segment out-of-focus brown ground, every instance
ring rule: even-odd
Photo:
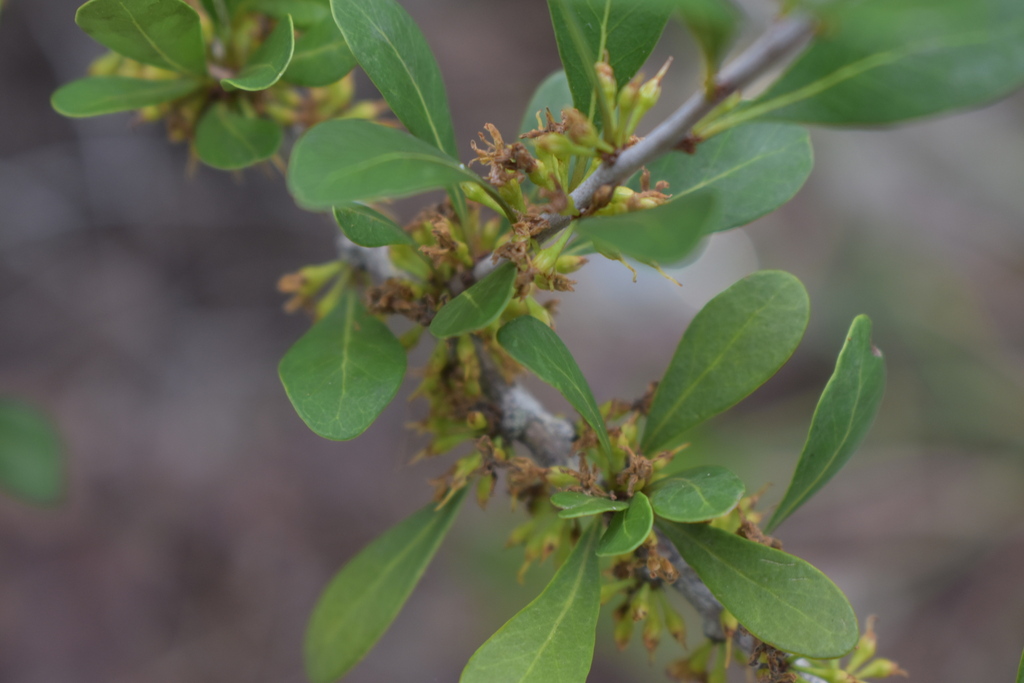
[[[57,85],[79,76],[99,50],[73,23],[74,0],[13,0],[0,25],[0,392],[24,397],[54,414],[69,448],[71,489],[65,506],[45,512],[0,500],[0,681],[13,683],[302,682],[301,641],[305,620],[321,587],[346,557],[430,497],[424,481],[446,465],[404,466],[419,442],[400,428],[421,409],[399,398],[367,434],[349,444],[320,441],[296,418],[276,378],[276,362],[307,323],[283,314],[273,285],[280,273],[330,257],[334,228],[324,219],[295,209],[276,172],[249,171],[237,177],[203,168],[189,176],[185,149],[165,144],[158,126],[133,126],[128,115],[68,122],[49,110],[48,96]],[[622,266],[596,262],[580,273],[577,293],[565,295],[558,327],[601,399],[637,396],[663,369],[695,304],[759,266],[791,270],[807,283],[815,310],[807,339],[782,374],[694,443],[692,459],[732,464],[753,490],[772,480],[765,504],[779,500],[817,398],[853,314],[869,313],[889,362],[889,391],[874,432],[845,472],[779,531],[787,546],[824,569],[847,592],[861,616],[879,613],[882,654],[898,659],[918,682],[1010,681],[1024,640],[1024,523],[1024,374],[1024,98],[1017,96],[985,110],[886,132],[815,132],[817,169],[799,198],[777,214],[715,240],[703,261],[682,274],[682,290],[646,270],[635,286]],[[551,568],[535,569],[522,587],[513,578],[522,555],[501,545],[515,518],[500,498],[486,514],[469,506],[395,626],[347,680],[453,682],[473,649],[538,591]],[[420,22],[445,74],[463,156],[483,122],[513,130],[535,84],[558,65],[543,2],[419,0],[404,3]],[[671,644],[653,667],[636,648],[621,656],[603,633],[591,681],[659,680]],[[680,56],[662,106],[680,101],[693,86],[694,51],[676,30],[660,53]]]

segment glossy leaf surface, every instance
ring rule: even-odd
[[[197,127],[195,145],[196,153],[203,162],[215,168],[227,170],[243,168],[270,158],[280,146],[283,134],[281,128],[272,121],[248,117],[230,110],[226,104],[222,102],[212,106],[204,113]]]
[[[672,448],[682,443],[686,431],[739,402],[771,377],[793,353],[803,334],[809,318],[809,300],[803,285],[793,276],[785,272],[765,270],[755,273],[741,280],[711,300],[697,315],[686,330],[656,391],[641,442],[643,452],[652,456],[662,450]]]
[[[261,12],[279,19],[291,15],[297,27],[306,27],[315,25],[325,21],[332,21],[329,0],[231,0],[237,3],[244,3],[247,9],[254,11]]]
[[[830,3],[822,10],[825,28],[808,51],[755,104],[751,111],[777,119],[834,125],[885,124],[985,103],[1003,96],[1024,82],[1024,5],[1018,0],[868,0]]]
[[[693,251],[703,237],[720,223],[720,203],[712,190],[695,192],[651,209],[608,216],[599,216],[581,220],[576,223],[576,232],[583,238],[589,238],[600,245],[608,245],[625,255],[643,262],[667,265],[677,262]]]
[[[0,400],[0,488],[9,493],[27,502],[39,505],[51,505],[57,503],[63,495],[65,477],[64,473],[63,450],[60,438],[48,417],[33,408],[15,400]]]
[[[629,505],[628,501],[592,496],[578,492],[565,491],[554,494],[551,498],[551,503],[556,507],[560,508],[559,517],[564,518],[574,518],[595,515],[611,511],[619,511],[627,509]]]
[[[52,95],[51,104],[55,110],[65,116],[74,117],[88,117],[117,112],[133,110],[178,99],[198,90],[201,86],[200,82],[190,79],[153,80],[115,76],[98,76],[76,80],[61,87]]]
[[[699,522],[706,521],[730,512],[737,504],[745,492],[745,485],[735,474],[726,468],[717,466],[703,466],[686,470],[656,483],[650,497],[654,511],[660,517],[677,522]]]
[[[405,374],[406,366],[405,350],[386,325],[368,313],[358,299],[357,293],[350,290],[343,295],[338,305],[295,343],[280,362],[279,373],[288,396],[300,417],[317,435],[334,440],[353,439],[367,429],[397,393]]]
[[[513,296],[517,270],[513,264],[505,263],[447,303],[439,310],[429,326],[430,333],[439,338],[446,338],[469,333],[488,326],[499,317]]]
[[[357,204],[334,208],[334,215],[337,223],[347,237],[355,244],[366,247],[379,247],[400,244],[415,244],[414,240],[402,228],[389,218],[369,207]]]
[[[516,318],[503,326],[497,334],[498,341],[509,354],[545,382],[557,389],[593,429],[605,453],[611,453],[611,448],[604,422],[591,389],[567,347],[552,329],[532,316],[527,315]]]
[[[296,41],[294,54],[288,68],[282,77],[286,82],[307,87],[323,87],[334,83],[348,74],[356,64],[356,60],[332,18],[329,17],[306,30]]]
[[[844,655],[856,645],[859,635],[857,620],[849,601],[828,577],[808,563],[796,557],[705,524],[682,524],[660,521],[658,525],[719,601],[756,637],[782,650],[809,657],[832,658]]]
[[[404,9],[395,0],[331,0],[332,10],[338,26],[361,67],[381,93],[393,112],[412,134],[454,157],[458,156],[447,97],[439,67],[422,33]]]
[[[343,569],[333,578],[319,598],[307,629],[305,640],[305,659],[307,672],[313,683],[331,683],[341,677],[365,656],[389,627],[413,590],[441,544],[460,508],[467,489],[462,489],[440,510],[432,503],[378,537],[347,563]]]
[[[431,145],[398,130],[361,120],[329,120],[312,128],[297,142],[291,153],[288,171],[288,187],[297,201],[307,208],[322,208],[364,200],[406,196],[467,181],[480,182],[480,178]]]
[[[546,119],[545,110],[549,110],[556,121],[560,121],[562,110],[573,106],[572,94],[569,89],[568,81],[564,71],[560,70],[553,73],[542,82],[534,93],[524,113],[519,132],[521,135],[537,128],[537,115],[540,114],[541,120],[546,126]]]
[[[144,63],[178,72],[200,76],[206,75],[205,47],[201,33],[199,14],[183,0],[89,0],[77,10],[76,23],[95,40],[119,54]]]
[[[597,556],[612,556],[630,553],[642,544],[646,540],[652,529],[654,518],[651,503],[645,494],[637,491],[629,501],[629,507],[614,514],[600,542],[597,551]]]
[[[693,155],[677,152],[669,152],[648,164],[652,183],[663,180],[668,181],[673,202],[702,190],[711,189],[718,194],[721,210],[714,224],[708,226],[708,233],[745,225],[787,203],[803,186],[813,168],[813,152],[807,130],[795,125],[775,123],[754,123],[733,128],[700,144]],[[639,190],[639,181],[635,177],[630,185]]]
[[[881,353],[871,342],[871,320],[862,314],[854,320],[838,358],[835,369],[820,398],[812,419],[808,436],[789,487],[765,530],[771,531],[826,484],[846,463],[868,432],[881,403],[885,384],[885,362]]]
[[[503,626],[474,653],[462,673],[459,683],[585,683],[592,662],[600,596],[600,577],[596,552],[598,524],[593,522],[580,538],[572,552],[541,594]]]
[[[236,76],[220,80],[224,87],[249,91],[259,91],[267,89],[276,83],[284,73],[292,58],[295,46],[293,21],[287,14],[277,25],[260,47],[251,56],[247,63]]]
[[[596,110],[596,97],[592,86],[594,64],[607,49],[617,84],[620,88],[634,76],[651,53],[661,35],[671,10],[668,5],[657,2],[639,2],[635,0],[549,0],[548,4],[560,56],[576,108],[588,116]],[[573,37],[573,22],[579,27],[584,46],[579,45]]]

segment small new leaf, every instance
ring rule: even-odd
[[[630,553],[642,544],[647,538],[652,530],[654,518],[651,503],[645,494],[641,492],[636,492],[629,502],[629,507],[614,514],[607,529],[601,539],[596,554],[603,557],[621,555]]]
[[[76,13],[76,23],[97,42],[126,57],[161,68],[201,77],[207,74],[205,51],[198,12],[182,0],[88,0]]]
[[[630,505],[628,501],[592,496],[578,492],[565,491],[554,494],[550,500],[554,506],[560,508],[559,517],[565,519],[596,515],[611,511],[619,511],[626,510]]]
[[[201,118],[196,130],[195,151],[203,162],[215,168],[229,170],[244,168],[265,160],[274,155],[281,144],[283,135],[281,128],[273,122],[265,119],[252,118],[232,111],[226,102],[218,102],[207,110]]]
[[[692,523],[710,520],[730,512],[737,504],[742,497],[745,489],[743,482],[732,472],[726,468],[717,466],[703,466],[683,471],[657,483],[650,497],[654,511],[658,516],[672,521]]]
[[[234,88],[249,91],[259,91],[267,89],[276,83],[285,72],[293,56],[295,45],[293,20],[290,15],[285,15],[268,37],[252,55],[239,74],[231,78],[222,79],[221,83],[227,89]]]
[[[332,683],[343,676],[369,652],[393,621],[413,590],[441,544],[460,508],[467,489],[462,489],[438,511],[433,502],[383,534],[360,552],[334,577],[319,598],[307,629],[305,640],[305,661],[307,672],[313,683]]]
[[[802,337],[809,318],[809,299],[803,285],[793,276],[785,272],[768,270],[755,273],[741,280],[711,300],[693,319],[682,338],[654,397],[641,443],[643,453],[654,454],[679,445],[688,430],[739,402],[771,377],[791,355]]]
[[[366,247],[379,247],[402,244],[415,244],[415,240],[392,220],[371,208],[360,204],[353,204],[334,208],[334,216],[337,223],[347,237],[355,244]]]
[[[820,398],[812,419],[808,436],[789,487],[766,528],[769,533],[819,490],[845,465],[867,433],[881,404],[885,382],[885,363],[882,354],[871,342],[871,320],[862,314],[854,320],[838,358],[835,369]]]
[[[756,637],[777,648],[803,656],[825,659],[843,656],[855,646],[859,637],[858,622],[849,601],[828,577],[805,561],[706,524],[682,524],[659,521],[660,528],[720,602]]]
[[[558,390],[580,414],[593,429],[605,453],[610,455],[611,447],[604,422],[591,389],[567,347],[552,329],[532,316],[522,316],[509,322],[500,329],[497,336],[499,342],[510,355],[544,381]]]
[[[500,316],[512,298],[517,270],[513,264],[505,263],[443,306],[431,322],[429,329],[432,334],[440,339],[466,334],[488,326]]]
[[[343,295],[338,305],[295,343],[281,361],[279,368],[280,377],[289,398],[300,417],[316,433],[325,438],[336,440],[353,439],[367,429],[397,393],[405,374],[406,366],[405,350],[386,325],[369,314],[359,302],[357,293],[351,289]]]
[[[567,559],[541,594],[503,626],[474,653],[462,673],[459,683],[585,683],[591,666],[595,641],[595,631],[600,608],[600,578],[598,560],[595,552],[600,524],[596,519],[584,533]]]
[[[481,179],[454,159],[427,143],[401,131],[362,120],[348,119],[327,121],[312,128],[297,142],[291,153],[288,171],[288,186],[296,201],[307,208],[320,208],[388,197],[400,197],[469,181],[480,183]]]
[[[88,117],[131,110],[172,101],[193,93],[201,87],[201,82],[188,78],[161,80],[154,80],[115,76],[98,76],[76,80],[61,87],[51,96],[51,104],[58,113],[71,117]]]

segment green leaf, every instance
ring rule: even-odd
[[[542,122],[546,122],[545,110],[549,110],[556,121],[560,121],[560,112],[564,109],[572,107],[573,102],[565,71],[559,70],[548,76],[538,87],[534,93],[524,113],[519,132],[523,134],[537,128],[537,115],[540,114]]]
[[[581,220],[576,223],[576,232],[582,237],[594,240],[599,246],[608,245],[625,255],[643,262],[667,265],[677,262],[689,254],[706,234],[720,223],[720,203],[713,190],[692,193],[654,208],[609,216],[599,216]]]
[[[269,88],[279,80],[291,61],[295,46],[293,21],[287,14],[277,25],[260,47],[253,53],[238,75],[221,80],[221,84],[227,89],[234,88],[247,91],[260,91]]]
[[[148,64],[178,72],[201,76],[206,76],[205,48],[201,32],[199,14],[183,0],[89,0],[77,10],[76,23],[96,41],[126,57]]]
[[[599,524],[595,521],[584,533],[568,558],[539,596],[505,624],[473,654],[462,673],[459,683],[585,683],[592,663],[600,596],[600,578],[598,561],[595,552]]]
[[[281,20],[291,14],[296,27],[303,27],[312,26],[328,20],[333,24],[329,0],[242,0],[249,10],[263,13]],[[241,0],[233,0],[238,3]]]
[[[770,532],[826,484],[846,463],[866,435],[880,406],[885,387],[885,362],[881,353],[871,342],[871,320],[866,316],[860,314],[853,322],[837,361],[835,369],[824,390],[813,415],[808,436],[789,487],[766,529]]]
[[[309,208],[322,208],[364,200],[406,196],[467,181],[481,182],[480,178],[434,147],[403,132],[363,120],[348,119],[327,121],[312,128],[297,142],[291,153],[288,171],[288,187],[298,203]]]
[[[734,5],[728,0],[666,0],[676,5],[685,22],[696,38],[706,63],[712,72],[716,70],[733,41],[737,31],[740,14]]]
[[[704,466],[686,470],[660,481],[654,486],[651,501],[655,513],[660,517],[677,522],[700,522],[710,520],[730,512],[737,504],[745,492],[745,485],[735,474],[726,468],[717,466]]]
[[[196,153],[203,162],[215,168],[227,170],[240,169],[270,158],[280,146],[283,134],[281,128],[272,121],[248,117],[231,111],[226,103],[221,102],[212,106],[204,113],[197,126],[195,144]]]
[[[505,309],[513,296],[517,270],[513,264],[505,263],[443,306],[433,319],[429,327],[430,333],[439,338],[446,338],[466,334],[485,327],[493,323]]]
[[[439,511],[433,502],[381,535],[350,560],[331,581],[321,595],[310,619],[305,638],[305,660],[307,672],[313,683],[332,683],[344,675],[368,653],[389,627],[415,587],[448,531],[461,505],[467,489],[463,488]]]
[[[559,517],[564,518],[574,518],[601,514],[606,512],[626,510],[629,506],[629,502],[622,500],[612,500],[607,498],[591,496],[583,493],[566,491],[554,494],[550,500],[554,506],[560,508]]]
[[[703,189],[711,189],[717,192],[722,209],[708,231],[714,232],[744,225],[778,208],[790,200],[803,186],[813,167],[813,153],[808,132],[800,126],[775,123],[753,123],[733,128],[700,144],[693,155],[671,151],[648,164],[652,183],[662,180],[668,181],[673,202]],[[639,190],[639,180],[637,176],[629,185]]]
[[[864,0],[860,2],[835,2],[823,8],[824,28],[807,51],[742,117],[767,116],[776,119],[832,125],[885,124],[978,105],[1000,98],[1024,83],[1024,5],[1018,0]]]
[[[498,331],[497,338],[502,347],[515,359],[547,383],[557,389],[580,414],[593,429],[605,453],[610,455],[611,447],[604,422],[590,387],[568,349],[555,332],[534,317],[528,315],[519,317],[507,323]]]
[[[48,417],[40,412],[18,401],[12,400],[0,400],[0,487],[15,496],[27,502],[39,505],[53,505],[59,501],[64,491],[64,471],[63,450],[60,438]]]
[[[282,78],[286,82],[307,87],[321,87],[333,84],[348,74],[356,64],[356,60],[332,18],[327,19],[310,27],[296,41],[294,54],[290,63]]]
[[[785,272],[765,270],[755,273],[741,280],[711,300],[695,317],[685,332],[665,374],[656,391],[641,442],[642,452],[651,455],[681,444],[686,431],[739,402],[771,377],[793,353],[804,332],[809,318],[809,300],[803,285],[793,276]]]
[[[197,91],[203,85],[196,80],[188,79],[153,80],[114,76],[98,76],[76,80],[61,87],[51,96],[51,104],[58,113],[71,117],[87,117],[137,109],[178,99]]]
[[[619,89],[633,77],[648,58],[660,37],[671,10],[667,4],[624,0],[549,0],[548,4],[560,56],[576,108],[587,116],[594,114],[597,107],[597,101],[594,89],[594,64],[607,49]],[[573,39],[574,24],[579,27],[583,46]]]
[[[826,659],[843,656],[856,645],[859,635],[857,619],[848,600],[829,578],[805,561],[781,551],[764,546],[706,524],[682,524],[660,521],[658,525],[719,601],[756,637],[777,648],[803,656]]]
[[[636,492],[629,502],[629,507],[614,514],[596,552],[598,556],[614,556],[630,553],[638,547],[646,540],[652,529],[654,519],[651,503],[643,492]]]
[[[402,228],[389,218],[369,207],[357,204],[353,204],[334,208],[334,215],[337,223],[347,237],[355,244],[366,247],[378,247],[401,244],[415,244],[414,240]]]
[[[380,92],[394,113],[412,134],[454,157],[458,156],[447,97],[439,67],[424,37],[412,19],[395,0],[331,0],[332,10],[337,24],[361,67]]]
[[[1024,653],[1022,653],[1021,659],[1018,670],[1016,681],[1016,683],[1024,683]]]
[[[282,359],[279,368],[280,377],[288,396],[300,417],[318,435],[335,440],[350,440],[365,431],[395,396],[405,375],[406,355],[403,347],[383,322],[370,315],[359,302],[356,291],[350,290],[343,295],[338,305],[295,343]]]

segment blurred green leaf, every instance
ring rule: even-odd
[[[52,505],[59,502],[64,492],[64,461],[61,440],[54,426],[46,415],[18,401],[6,399],[0,401],[0,487],[11,494],[27,502],[39,505]]]
[[[309,208],[324,208],[358,201],[406,196],[467,181],[482,182],[478,176],[462,167],[460,163],[429,144],[398,130],[362,120],[347,119],[328,121],[315,126],[299,139],[291,152],[288,171],[288,187],[298,203]]]
[[[355,244],[366,247],[379,247],[400,244],[415,244],[414,239],[392,220],[369,207],[357,204],[352,204],[334,208],[334,215],[337,223],[347,237]]]
[[[503,626],[474,653],[462,673],[459,683],[585,683],[592,663],[600,596],[600,578],[598,561],[595,552],[599,523],[595,520],[584,533],[568,558],[541,594]]]
[[[1022,653],[1017,675],[1016,683],[1024,683],[1024,653]]]
[[[730,0],[665,0],[675,5],[699,44],[706,63],[710,71],[714,72],[731,45],[738,29],[740,13]]]
[[[646,495],[637,491],[629,501],[629,507],[614,514],[600,542],[596,554],[603,557],[621,555],[630,553],[638,547],[646,540],[652,529],[654,519],[651,504]]]
[[[61,87],[51,96],[51,104],[58,113],[71,117],[87,117],[137,109],[178,99],[198,90],[202,85],[199,81],[188,79],[153,80],[115,76],[98,76],[76,80]]]
[[[834,373],[828,382],[815,410],[808,436],[789,487],[766,528],[770,532],[826,484],[846,463],[868,432],[881,403],[885,384],[885,362],[881,353],[871,342],[871,319],[861,314],[853,322],[837,361]]]
[[[333,84],[348,74],[356,64],[356,60],[332,18],[328,17],[324,21],[314,24],[296,40],[294,54],[288,68],[282,77],[286,82],[307,87],[321,87]]]
[[[343,294],[338,305],[295,343],[284,356],[279,367],[279,375],[290,400],[300,417],[317,435],[334,440],[349,440],[359,435],[369,427],[397,393],[405,374],[406,358],[405,350],[386,325],[368,313],[359,301],[357,291],[349,290]]]
[[[289,14],[284,16],[267,38],[251,56],[246,64],[236,76],[220,80],[225,89],[235,88],[248,91],[260,91],[269,88],[279,80],[287,68],[292,58],[295,46],[293,21]]]
[[[652,455],[681,443],[687,430],[738,403],[771,377],[792,354],[803,335],[809,316],[809,300],[803,285],[793,275],[780,271],[764,270],[744,278],[711,300],[695,317],[685,332],[665,374],[656,391],[641,442],[642,452]]]
[[[207,14],[216,25],[223,29],[230,27],[231,19],[242,0],[201,0],[202,5]]]
[[[77,10],[76,23],[96,41],[126,57],[162,68],[198,76],[206,76],[206,63],[205,48],[201,32],[199,14],[183,0],[89,0]]]
[[[281,128],[274,122],[264,119],[253,118],[231,111],[226,103],[220,102],[210,107],[202,116],[196,129],[195,149],[198,156],[205,163],[215,168],[227,170],[240,169],[270,158],[280,146],[283,134]]]
[[[559,517],[564,518],[575,518],[600,514],[605,512],[626,510],[629,506],[629,502],[622,500],[612,500],[608,498],[590,496],[583,493],[566,491],[554,494],[550,500],[554,506],[560,508]]]
[[[598,248],[603,251],[608,245],[616,251],[643,262],[667,265],[677,262],[689,254],[706,234],[720,223],[720,203],[713,190],[692,193],[654,208],[615,215],[586,218],[575,223],[576,231],[581,237],[593,240]]]
[[[329,0],[232,0],[237,4],[244,4],[245,9],[266,14],[279,19],[284,19],[287,15],[291,16],[296,27],[307,27],[319,24],[325,21],[332,21]]]
[[[514,319],[506,324],[498,331],[497,338],[502,347],[517,361],[523,365],[545,382],[557,389],[580,414],[593,429],[606,455],[612,452],[604,422],[592,392],[586,380],[568,349],[555,332],[534,317],[526,315]]]
[[[454,157],[458,156],[447,97],[439,67],[424,37],[412,19],[395,0],[332,0],[332,11],[337,24],[361,67],[380,92],[396,116],[412,134]]]
[[[706,524],[681,524],[670,522],[658,522],[659,527],[720,602],[756,637],[777,648],[800,655],[817,658],[834,658],[847,654],[856,644],[859,637],[858,622],[849,601],[828,577],[805,561]]]
[[[654,511],[658,516],[672,521],[689,523],[707,521],[728,513],[735,507],[745,492],[745,485],[734,473],[726,468],[717,466],[703,466],[686,470],[658,482],[652,488],[651,501]]]
[[[562,110],[573,106],[572,94],[569,90],[568,81],[564,71],[560,70],[551,74],[538,86],[525,110],[519,130],[521,135],[537,128],[537,114],[540,113],[541,121],[546,121],[544,110],[549,110],[556,121],[560,121],[560,114]]]
[[[753,123],[733,128],[700,144],[693,155],[677,152],[669,152],[648,164],[652,183],[667,180],[674,202],[704,188],[717,192],[721,209],[715,223],[708,226],[708,232],[720,231],[747,224],[787,203],[803,186],[813,168],[813,153],[808,132],[800,126],[774,123]],[[639,189],[639,176],[629,183],[635,189]]]
[[[469,333],[488,326],[500,316],[512,298],[517,270],[513,264],[505,263],[447,303],[439,310],[429,326],[430,333],[439,338],[446,338]]]
[[[344,675],[368,653],[391,624],[415,587],[443,540],[460,508],[466,491],[464,487],[439,511],[433,502],[378,537],[347,563],[331,581],[319,598],[307,628],[305,640],[305,660],[307,672],[313,683],[331,683]]]
[[[594,66],[606,49],[619,88],[629,81],[649,57],[660,37],[671,10],[669,6],[656,2],[638,2],[634,0],[549,0],[548,4],[560,56],[576,108],[586,116],[595,114],[597,100],[594,88]],[[579,28],[579,38],[582,44],[574,38],[575,27]]]
[[[1000,98],[1024,83],[1024,4],[1017,0],[865,0],[826,4],[821,10],[825,25],[810,48],[748,111],[738,114],[829,125],[885,124],[978,105]]]

